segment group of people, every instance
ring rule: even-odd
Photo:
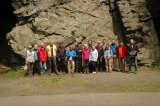
[[[46,73],[46,70],[48,70],[48,74],[51,75],[57,74],[57,75],[61,74],[70,73],[72,74],[76,72],[83,73],[88,73],[105,72],[120,71],[125,72],[127,59],[129,65],[129,69],[128,73],[132,72],[131,70],[132,66],[135,66],[135,70],[134,72],[136,75],[137,69],[137,53],[139,52],[138,47],[134,40],[132,39],[131,38],[130,43],[127,47],[123,42],[120,42],[120,45],[117,45],[115,40],[113,39],[111,44],[107,43],[106,39],[103,39],[103,42],[99,41],[94,44],[91,40],[87,42],[89,43],[87,44],[83,44],[79,42],[74,46],[76,47],[70,46],[68,50],[67,50],[65,46],[62,42],[58,47],[55,45],[53,40],[49,42],[48,47],[47,45],[46,47],[44,43],[38,44],[40,45],[29,46],[25,56],[25,59],[27,67],[27,75],[32,76],[36,74],[38,74],[42,75]]]

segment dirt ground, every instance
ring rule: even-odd
[[[36,95],[40,95],[69,94],[75,94],[102,93],[123,92],[160,92],[160,72],[158,71],[151,71],[147,68],[143,68],[137,73],[139,74],[130,74],[118,72],[107,73],[87,74],[78,74],[59,76],[49,76],[49,75],[29,77],[25,77],[22,75],[13,77],[8,77],[4,75],[1,75],[0,82],[0,96],[17,96]],[[16,72],[19,73],[21,72]]]
[[[0,97],[0,106],[159,106],[160,102],[160,93],[148,93],[144,92],[146,93],[105,93],[87,94],[76,94],[58,95],[46,95],[28,96],[20,96],[4,97]]]

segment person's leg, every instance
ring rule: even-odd
[[[35,74],[39,74],[38,65],[38,61],[35,61],[33,64],[33,76]]]
[[[137,71],[138,67],[137,61],[137,57],[135,57],[135,71]]]
[[[100,57],[98,57],[97,66],[97,72],[100,71],[98,72],[102,71],[100,69],[101,64],[100,59]]]
[[[93,61],[93,69],[95,73],[96,71],[96,63],[97,62]]]
[[[108,72],[109,68],[108,67],[108,59],[105,59],[105,61],[106,65],[105,63],[106,68],[106,72]]]
[[[123,59],[121,58],[117,59],[119,60],[119,70],[122,71],[123,69]]]
[[[122,59],[118,58],[118,71],[122,70],[121,69],[121,60]]]
[[[43,62],[43,66],[44,68],[43,73],[44,71],[44,74],[47,69],[46,62]]]
[[[109,72],[112,72],[113,68],[112,70],[112,58],[108,59],[108,64]]]
[[[113,70],[116,71],[117,69],[117,56],[115,54],[113,57]]]
[[[129,74],[131,72],[132,64],[132,59],[133,58],[129,57]]]
[[[27,76],[31,75],[30,74],[30,71],[31,67],[29,62],[27,65]]]
[[[85,60],[83,61],[84,73],[87,73],[87,60]]]
[[[102,69],[103,71],[106,70],[106,66],[104,65],[106,65],[104,56],[102,59]]]
[[[82,61],[81,57],[78,57],[78,64],[77,62],[78,68],[78,72],[82,72]]]
[[[60,70],[59,71],[63,73],[64,73],[65,69],[64,62],[66,61],[64,59],[60,59],[59,64],[60,67],[59,68]]]
[[[39,61],[40,70],[40,74],[43,74],[43,69],[44,71],[43,66],[43,65],[41,61]]]
[[[71,63],[72,69],[71,67],[72,73],[73,75],[75,68],[75,61],[72,60]]]
[[[122,59],[122,71],[125,72],[126,64],[126,63],[125,59]]]
[[[53,73],[52,72],[52,58],[50,56],[48,59],[49,64],[48,69],[49,74]]]
[[[89,60],[86,60],[86,72],[89,73]]]
[[[59,74],[57,67],[56,57],[51,58],[53,59],[53,67],[55,71],[56,74]]]
[[[36,61],[35,68],[37,74],[39,74],[40,73],[39,68],[39,61]]]
[[[75,72],[78,72],[78,60],[76,56],[75,59]]]
[[[90,67],[92,74],[94,72],[93,67],[93,61],[90,61]]]
[[[33,76],[33,63],[34,62],[30,63],[30,76]]]
[[[113,64],[112,62],[113,66],[113,72],[115,69],[115,57],[113,55],[112,59],[113,57]]]
[[[67,64],[68,70],[68,74],[72,73],[71,72],[71,62],[69,60]]]

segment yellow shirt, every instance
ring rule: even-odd
[[[56,57],[57,55],[57,49],[56,45],[53,45],[53,57]],[[49,44],[47,47],[48,55],[48,57],[51,57],[51,46]]]

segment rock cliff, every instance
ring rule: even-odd
[[[7,35],[8,42],[11,48],[13,53],[15,53],[19,55],[23,55],[28,45],[42,42],[42,41],[47,43],[50,39],[55,39],[56,43],[64,42],[66,46],[73,44],[77,41],[87,42],[87,40],[92,40],[96,42],[105,38],[109,41],[114,38],[119,38],[117,39],[123,41],[127,44],[130,38],[134,38],[139,45],[140,49],[140,53],[139,57],[140,63],[145,64],[150,64],[159,58],[159,43],[157,33],[153,21],[152,15],[150,11],[147,6],[149,2],[145,0],[12,0],[12,5],[15,10],[14,13],[17,17],[18,21],[15,27]],[[12,58],[12,62],[16,62],[17,57],[13,55]]]

